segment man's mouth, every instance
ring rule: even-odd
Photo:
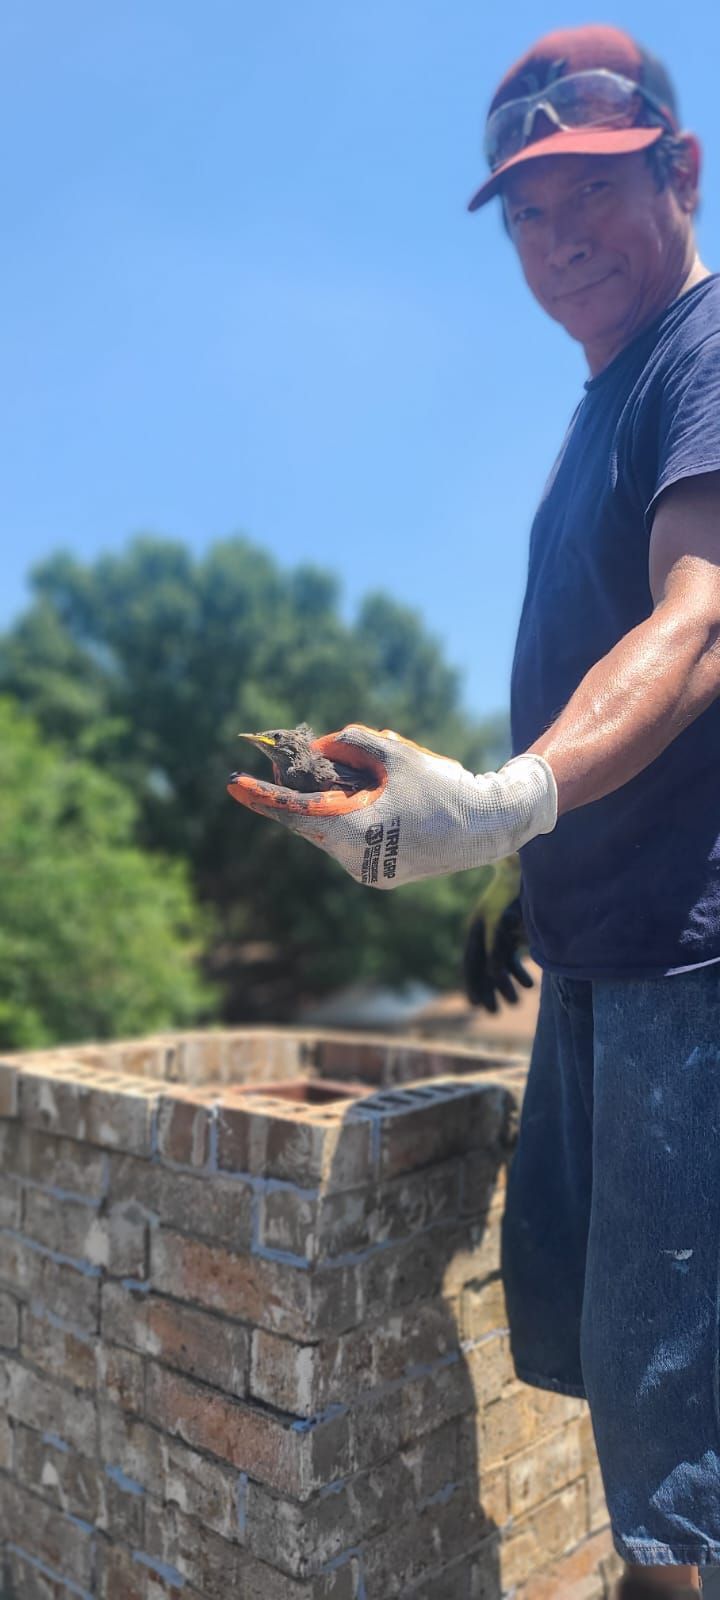
[[[554,296],[555,300],[562,300],[579,297],[584,294],[589,292],[596,287],[606,282],[614,274],[614,269],[600,278],[579,286],[573,289],[564,291]]]

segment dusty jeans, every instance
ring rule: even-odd
[[[720,1231],[720,964],[665,978],[592,981],[543,976],[540,1013],[503,1218],[502,1259],[513,1359],[518,1378],[530,1384],[588,1399],[616,1551],[629,1562],[648,1564],[720,1563],[720,1351],[719,1347]]]

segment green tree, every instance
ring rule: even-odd
[[[474,873],[381,896],[358,887],[327,856],[236,806],[225,792],[228,773],[242,763],[264,772],[262,758],[236,742],[237,732],[307,720],[324,733],[352,720],[392,727],[477,769],[494,764],[505,728],[474,723],[461,711],[459,680],[417,614],[383,594],[368,595],[354,622],[344,621],[335,578],[308,565],[283,572],[266,552],[239,536],[217,543],[199,561],[180,543],[145,536],[88,567],[60,553],[34,572],[32,605],[0,643],[0,686],[27,706],[46,733],[132,789],[138,810],[138,839],[143,847],[182,857],[189,863],[198,895],[216,910],[215,936],[207,947],[207,969],[225,983],[225,1017],[288,1016],[300,996],[321,993],[344,981],[370,975],[396,981],[408,976],[442,984],[457,983],[463,923],[478,890]]]
[[[94,766],[44,742],[34,723],[6,698],[0,701],[0,1044],[6,1048],[33,1048],[57,1042],[114,1036],[185,1023],[209,1012],[213,997],[198,977],[196,960],[201,923],[182,863],[142,853],[133,842],[136,809],[128,792]]]

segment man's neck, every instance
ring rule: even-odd
[[[595,377],[629,344],[672,305],[700,282],[711,275],[711,270],[704,266],[697,252],[692,262],[686,270],[680,282],[662,303],[653,307],[646,317],[625,334],[619,332],[615,342],[605,345],[602,352],[592,347],[584,346],[591,377]]]

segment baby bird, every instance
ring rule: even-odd
[[[377,780],[373,774],[327,758],[312,748],[315,733],[305,722],[292,729],[276,729],[254,734],[245,733],[238,735],[253,744],[267,755],[272,764],[273,780],[276,784],[305,793],[342,789],[351,794],[365,787],[375,788]]]

